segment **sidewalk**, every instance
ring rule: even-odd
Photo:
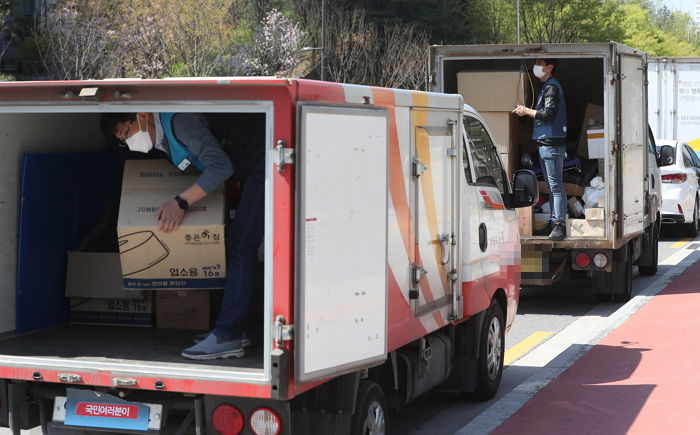
[[[497,434],[650,434],[668,433],[673,434],[700,433],[700,303],[700,261],[696,261],[623,324],[604,338],[557,378],[538,393],[492,433]]]

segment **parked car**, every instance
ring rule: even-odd
[[[681,224],[686,226],[688,235],[694,237],[698,235],[698,210],[700,202],[700,197],[698,190],[700,175],[700,160],[694,151],[685,143],[675,140],[659,140],[655,142],[660,156],[662,183],[662,195],[663,201],[661,209],[663,224]]]

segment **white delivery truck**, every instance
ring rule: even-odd
[[[518,118],[509,113],[517,103],[533,107],[539,83],[530,73],[535,59],[541,57],[559,58],[555,76],[563,86],[566,99],[568,133],[564,175],[569,208],[566,240],[550,241],[545,235],[537,236],[537,230],[549,217],[546,202],[520,214],[524,285],[551,285],[561,279],[586,279],[591,281],[595,295],[604,300],[630,298],[632,267],[637,264],[641,274],[655,274],[657,266],[657,250],[659,230],[660,179],[653,139],[647,127],[647,57],[644,53],[617,43],[431,46],[429,60],[429,87],[431,91],[462,94],[484,117],[497,142],[501,156],[510,174],[521,167],[531,167],[538,171],[539,162],[536,145],[531,138],[532,122],[530,117]],[[540,192],[548,193],[548,184],[540,181]]]
[[[532,206],[538,193],[534,173],[523,170],[508,179],[481,117],[460,96],[287,79],[190,79],[0,83],[0,129],[2,133],[2,220],[0,305],[0,425],[15,433],[37,425],[47,434],[129,433],[168,434],[385,434],[387,408],[397,408],[434,387],[471,393],[478,399],[489,399],[497,392],[503,368],[504,336],[515,318],[520,286],[520,243],[515,208]],[[109,316],[85,310],[65,297],[67,256],[131,174],[123,171],[124,150],[100,151],[105,140],[98,128],[102,112],[216,113],[248,116],[247,128],[260,128],[265,158],[265,231],[259,312],[252,313],[248,334],[253,343],[242,358],[193,362],[179,356],[197,332],[175,329],[193,320],[185,314],[167,327],[151,327],[152,300],[158,318],[164,289],[222,270],[172,267],[173,279],[162,279],[136,302],[118,299],[102,303]],[[86,277],[112,287],[133,274],[123,266],[113,280],[109,256],[82,267]],[[156,180],[178,176],[178,168],[136,171],[167,191],[168,185]],[[169,251],[166,240],[152,227],[147,238],[163,255]],[[214,237],[218,229],[185,236],[187,244]],[[104,320],[121,326],[89,325]]]
[[[700,115],[697,110],[700,105],[700,57],[677,58],[669,57],[651,57],[648,66],[649,123],[654,134],[657,139],[674,139],[690,145],[696,153],[700,153]]]

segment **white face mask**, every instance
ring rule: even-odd
[[[544,68],[543,66],[539,65],[534,65],[533,68],[533,73],[537,78],[541,78],[545,75]]]
[[[134,134],[130,137],[125,140],[128,147],[131,151],[147,153],[153,148],[153,142],[150,135],[148,131],[141,131],[140,121],[137,115],[137,121],[139,125],[139,131]]]

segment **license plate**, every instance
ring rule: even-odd
[[[129,402],[107,394],[99,394],[89,390],[83,390],[69,389],[67,397],[60,396],[55,398],[53,412],[53,421],[72,426],[95,427],[114,429],[137,430],[143,431],[154,430],[159,430],[161,426],[163,406],[159,404],[150,404],[134,402]]]

